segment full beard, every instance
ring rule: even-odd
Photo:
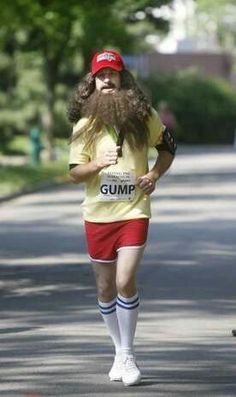
[[[92,119],[96,119],[98,121],[102,124],[113,126],[121,130],[124,125],[130,120],[135,119],[135,112],[127,95],[127,91],[122,89],[120,90],[116,90],[110,93],[104,93],[96,90],[88,97],[83,106],[81,110],[81,115],[84,117],[92,117]]]

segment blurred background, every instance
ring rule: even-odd
[[[236,31],[236,0],[71,0],[14,0],[14,2],[1,2],[0,27],[0,180],[1,195],[5,195],[47,180],[56,178],[63,179],[67,173],[68,139],[72,130],[66,118],[68,100],[74,86],[87,71],[92,54],[97,50],[104,48],[112,48],[121,51],[127,66],[133,73],[165,123],[174,130],[179,145],[183,147],[189,145],[221,145],[236,146],[236,69],[235,65]]]

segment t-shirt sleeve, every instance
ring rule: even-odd
[[[152,108],[151,114],[147,122],[147,124],[149,131],[149,141],[148,143],[149,147],[154,147],[162,143],[163,139],[163,131],[164,133],[166,127],[164,125],[161,121],[159,116],[155,109]]]
[[[91,159],[91,156],[89,151],[85,146],[85,145],[81,136],[78,136],[76,139],[72,140],[71,145],[70,143],[69,160],[69,164],[84,164],[88,163]],[[78,129],[82,127],[86,121],[82,119],[73,127],[73,130],[72,135],[76,133]]]

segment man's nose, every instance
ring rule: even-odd
[[[104,82],[109,82],[110,80],[110,75],[106,75],[104,79]]]

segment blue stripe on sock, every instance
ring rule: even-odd
[[[139,301],[135,306],[131,307],[124,306],[118,302],[117,301],[117,305],[122,308],[129,310],[132,310],[138,307],[139,305]]]
[[[106,307],[100,304],[98,304],[99,308],[103,310],[108,310],[114,307],[115,305],[116,307],[116,301],[111,305]]]
[[[105,315],[111,314],[112,313],[116,311],[116,308],[112,309],[114,310],[106,311],[104,311],[100,309],[100,312]]]
[[[119,298],[119,295],[117,298],[119,302],[125,305],[130,305],[136,303],[139,299],[139,297],[138,297],[134,300],[130,302],[126,302]]]

